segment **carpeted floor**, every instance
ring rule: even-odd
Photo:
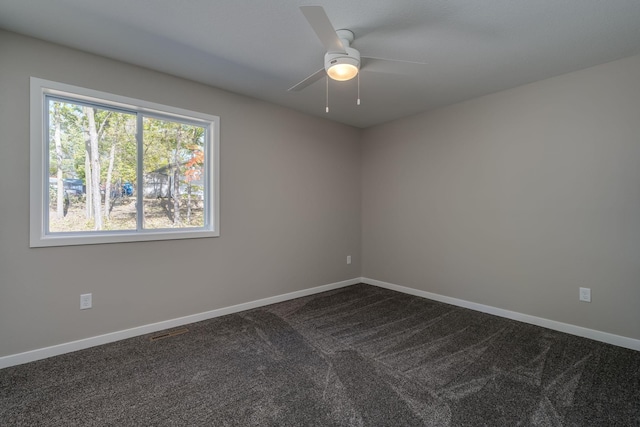
[[[143,336],[19,366],[0,370],[0,426],[74,425],[151,426],[159,425],[264,426],[502,426],[525,425],[556,426],[640,426],[640,352],[630,350],[383,289],[362,284],[189,325],[190,332],[154,342]]]

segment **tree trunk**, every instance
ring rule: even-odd
[[[174,166],[173,193],[174,215],[174,226],[180,225],[181,221],[180,214],[180,174],[179,153],[181,142],[181,128],[178,128],[176,138],[176,145],[174,153]]]
[[[191,220],[191,204],[192,186],[190,180],[187,185],[187,207],[186,220],[187,224],[190,224]]]
[[[91,165],[91,184],[93,193],[94,230],[102,230],[102,215],[101,204],[100,181],[100,167],[98,141],[98,135],[96,127],[94,109],[89,107],[82,107],[88,119],[89,127],[90,145],[91,157],[90,161]]]
[[[114,165],[116,148],[116,140],[113,141],[110,151],[108,168],[105,187],[105,203],[104,212],[105,218],[110,218],[111,187],[111,182],[113,169]],[[119,191],[117,189],[113,191]]]
[[[56,172],[57,185],[56,217],[61,220],[64,216],[64,188],[62,164],[63,155],[62,157],[61,134],[61,124],[60,105],[56,101],[54,104],[54,137],[56,157],[56,163],[57,173]]]
[[[91,168],[91,164],[90,157],[91,159],[90,139],[89,134],[87,130],[85,130],[85,194],[85,203],[86,219],[88,220],[93,217],[92,202],[92,189]]]

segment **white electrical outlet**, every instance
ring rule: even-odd
[[[591,290],[590,288],[586,288],[580,287],[579,290],[579,297],[580,301],[587,302],[591,302]]]
[[[348,255],[347,258],[347,264],[351,264],[351,255]]]
[[[81,310],[88,309],[92,308],[92,295],[93,294],[90,293],[86,294],[81,294],[80,297],[80,308]]]

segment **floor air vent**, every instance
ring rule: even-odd
[[[188,332],[188,328],[181,328],[174,330],[170,331],[161,333],[157,335],[150,337],[150,341],[155,341],[168,338],[186,333]]]

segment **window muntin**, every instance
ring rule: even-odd
[[[218,151],[219,118],[208,115],[38,79],[31,78],[31,246],[50,246],[218,236]]]

